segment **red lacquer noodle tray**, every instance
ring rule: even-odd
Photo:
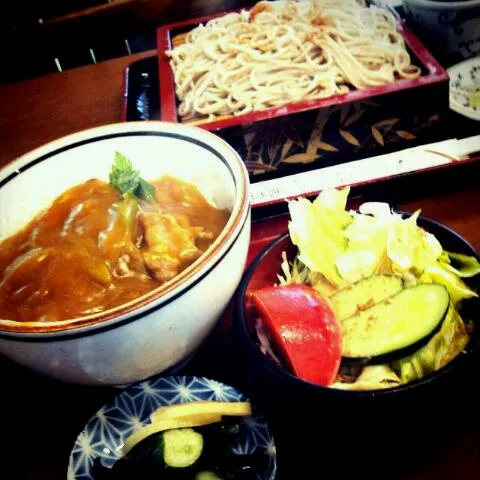
[[[220,130],[232,127],[276,118],[353,102],[358,102],[380,96],[418,89],[425,90],[420,87],[429,87],[448,82],[448,74],[415,35],[398,18],[397,23],[397,30],[403,38],[411,57],[413,63],[420,66],[422,72],[420,77],[413,79],[402,79],[386,85],[351,91],[347,93],[322,99],[296,102],[258,112],[250,113],[208,122],[195,122],[202,128],[209,130]],[[200,24],[204,24],[213,18],[217,18],[231,12],[224,12],[214,15],[171,24],[160,27],[157,31],[157,41],[160,87],[161,121],[179,122],[173,72],[165,51],[172,49],[172,39],[178,35],[186,33]]]

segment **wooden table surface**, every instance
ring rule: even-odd
[[[2,453],[2,478],[44,480],[65,478],[68,455],[74,439],[90,416],[116,393],[115,389],[89,388],[62,385],[30,373],[2,358],[0,364],[3,379],[1,401],[3,444],[7,444]],[[152,51],[10,85],[0,85],[0,167],[22,154],[55,138],[87,128],[120,121],[123,87],[123,68],[131,62],[153,53]],[[397,203],[398,207],[410,212],[421,206],[423,213],[453,228],[480,250],[480,191],[478,179],[465,178],[447,190],[425,195],[421,192]],[[404,475],[404,479],[467,480],[480,479],[480,416],[475,406],[472,416],[465,414],[461,430],[453,437],[446,439],[445,449]],[[16,470],[15,475],[3,476],[9,463]],[[445,415],[459,415],[459,412],[446,412]],[[256,225],[254,235],[262,230]]]
[[[152,55],[156,51],[147,51],[139,54],[123,57],[93,65],[52,74],[13,84],[0,85],[0,166],[41,145],[60,137],[88,128],[121,121],[124,69],[131,62]]]

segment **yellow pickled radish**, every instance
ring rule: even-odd
[[[198,401],[161,407],[150,415],[151,424],[147,425],[133,433],[127,440],[122,449],[122,453],[125,455],[136,445],[144,439],[153,434],[172,429],[179,428],[189,428],[196,427],[218,422],[222,421],[222,416],[246,416],[252,413],[250,402],[231,402],[209,401]]]
[[[193,402],[172,405],[165,407],[161,407],[151,414],[151,418],[152,424],[163,419],[168,419],[193,416],[198,415],[209,415],[242,416],[251,415],[251,406],[250,402],[231,402],[209,401],[199,401]]]

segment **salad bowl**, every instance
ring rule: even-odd
[[[440,368],[407,381],[393,382],[388,388],[371,386],[365,389],[346,389],[320,385],[299,377],[283,350],[271,345],[276,337],[265,334],[264,328],[258,326],[258,310],[252,308],[252,296],[263,289],[279,283],[279,277],[286,272],[281,266],[286,257],[291,260],[298,251],[288,230],[260,252],[249,267],[237,291],[235,302],[235,324],[238,347],[249,363],[245,368],[245,376],[258,401],[271,416],[272,423],[281,422],[290,433],[286,437],[277,436],[278,449],[288,451],[297,458],[303,457],[312,459],[304,465],[305,474],[315,467],[315,452],[322,451],[330,460],[326,471],[340,475],[363,474],[373,477],[385,475],[385,471],[392,468],[395,455],[395,473],[412,463],[422,461],[430,452],[435,451],[449,441],[451,433],[464,424],[459,418],[459,413],[473,393],[472,386],[478,376],[478,354],[480,350],[479,305],[478,297],[464,301],[460,310],[462,317],[471,320],[470,338],[460,353]],[[417,225],[434,236],[446,251],[459,253],[479,260],[479,255],[465,239],[447,227],[433,220],[419,216],[416,220]],[[299,443],[296,439],[305,437],[309,431],[320,432],[315,445]],[[466,279],[472,291],[477,289],[479,275]],[[300,322],[305,313],[292,307],[294,322]],[[285,410],[296,411],[295,417],[285,417]],[[396,212],[405,219],[410,217],[409,213]],[[408,447],[408,454],[399,454]]]

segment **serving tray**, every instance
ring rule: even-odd
[[[390,84],[351,91],[343,95],[336,95],[323,99],[295,102],[262,111],[236,116],[227,116],[211,121],[199,119],[191,123],[205,129],[213,131],[229,143],[240,153],[252,177],[267,177],[278,174],[287,174],[337,164],[364,157],[437,140],[442,137],[439,121],[448,109],[448,76],[443,68],[404,23],[397,12],[393,11],[397,21],[397,30],[402,37],[414,63],[421,68],[421,76],[416,79],[400,79]],[[183,35],[197,26],[228,12],[181,22],[160,27],[157,32],[157,42],[159,70],[160,120],[181,122],[177,112],[178,102],[176,97],[173,73],[166,51],[183,42]]]
[[[369,131],[368,136],[377,136],[377,144],[381,134],[384,145],[376,144],[378,148],[369,148],[369,139],[356,134],[363,142],[359,148],[355,148],[338,135],[335,144],[316,144],[329,151],[312,163],[278,163],[269,168],[257,158],[250,170],[250,178],[252,185],[252,203],[255,217],[267,215],[273,210],[278,213],[285,210],[284,199],[300,195],[313,195],[323,188],[330,187],[352,186],[355,192],[388,193],[392,195],[404,188],[416,188],[425,189],[425,185],[430,184],[446,189],[455,177],[461,182],[463,178],[477,174],[480,167],[478,155],[462,156],[463,153],[480,152],[480,136],[475,136],[478,132],[478,124],[447,109],[442,115],[431,114],[427,123],[414,127],[420,118],[410,116],[399,118],[391,117],[392,112],[379,109],[377,127],[359,125],[369,117],[367,113],[362,117],[362,110],[354,110],[352,116],[343,118],[342,111],[337,112],[336,119],[348,124],[351,132],[357,122],[358,131]],[[124,107],[122,117],[123,121],[160,120],[159,95],[158,85],[159,77],[156,55],[133,63],[125,69]],[[280,125],[269,125],[270,144],[260,143],[254,148],[276,151],[283,150],[290,142],[292,149],[301,148],[295,143],[302,144],[301,138],[294,136],[299,132]],[[237,149],[249,168],[252,164],[245,150],[243,137],[226,139]],[[324,135],[334,137],[339,129],[332,120],[324,125]],[[250,136],[250,145],[255,142],[255,136],[263,139],[261,130]],[[265,168],[261,173],[257,168]]]
[[[415,35],[404,23],[400,17],[393,11],[397,21],[397,30],[404,41],[413,63],[421,68],[421,74],[419,78],[411,79],[402,79],[380,86],[351,91],[345,94],[314,100],[291,102],[283,106],[271,108],[261,111],[209,121],[202,119],[192,122],[208,130],[223,130],[230,127],[250,124],[265,120],[270,120],[303,112],[321,109],[332,106],[354,103],[404,91],[420,90],[444,83],[449,79],[447,73]],[[169,58],[165,52],[171,49],[175,43],[183,43],[182,36],[196,27],[213,19],[221,17],[232,12],[221,12],[216,14],[187,20],[160,27],[157,31],[157,45],[160,76],[162,80],[159,87],[162,106],[161,119],[165,121],[181,122],[177,109],[178,104],[175,92],[174,77]],[[235,10],[238,14],[241,10]]]
[[[17,447],[25,444],[25,432],[42,436],[47,440],[37,444],[28,455],[28,464],[44,466],[45,477],[38,473],[35,478],[65,478],[69,454],[78,433],[89,419],[99,408],[118,394],[118,389],[110,387],[95,388],[64,384],[39,375],[2,357],[0,363],[4,378],[4,384],[14,386],[14,390],[4,397],[3,406],[5,411],[10,413],[6,417],[5,431],[9,432],[9,444],[13,449],[13,455],[19,455],[15,465],[19,471],[13,473],[12,478],[27,478],[22,469],[25,464],[25,449]],[[232,330],[232,309],[228,308],[212,334],[189,361],[169,371],[169,375],[175,374],[205,376],[230,385],[251,396],[256,396],[248,387],[248,378],[242,368],[243,363],[242,352],[237,349]],[[259,251],[287,229],[288,216],[283,213],[277,214],[271,206],[265,219],[252,221],[252,234],[247,263],[251,262]],[[368,200],[388,200],[393,207],[409,198],[419,197],[428,198],[435,193],[447,194],[434,181],[420,189],[400,188],[381,193],[368,192]],[[298,458],[290,459],[283,449],[279,459],[279,477],[275,480],[291,480],[296,478],[296,462],[303,460]],[[451,178],[450,189],[454,192],[471,189],[477,179],[471,174],[465,176],[463,183],[457,183],[460,179]],[[289,432],[282,429],[282,425],[274,424],[275,441],[281,444],[283,437],[289,438]],[[350,198],[349,207],[354,208],[367,199],[358,191]],[[328,463],[328,459],[320,456],[320,460],[325,462],[325,473],[335,473],[337,467]],[[319,410],[311,415],[321,414],[322,410],[320,405]],[[446,206],[448,202],[440,201],[440,205]],[[403,462],[397,468],[406,468]],[[286,416],[296,412],[285,412]],[[460,203],[464,205],[466,196]]]

